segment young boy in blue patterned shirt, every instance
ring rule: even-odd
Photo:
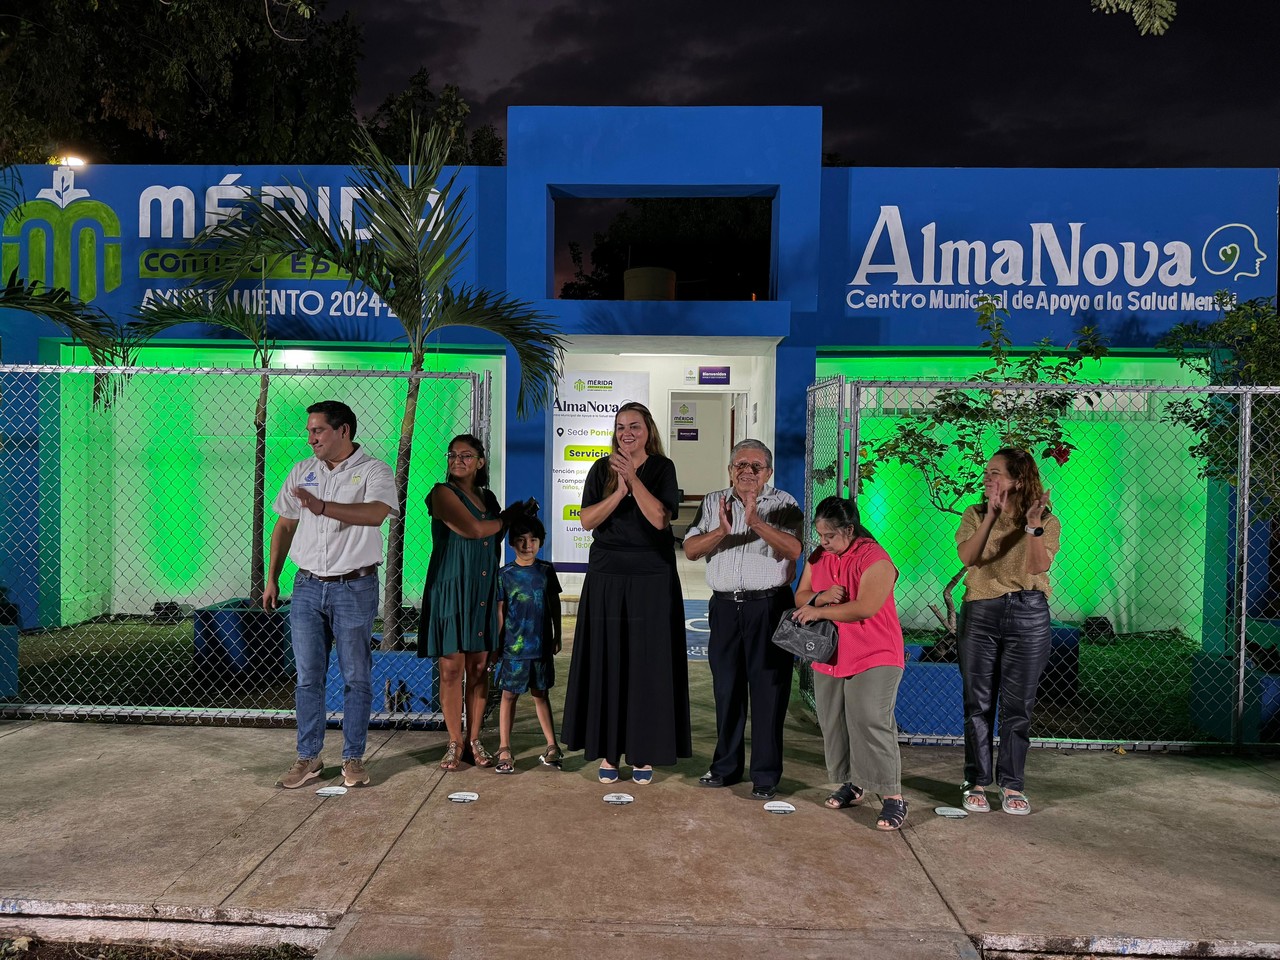
[[[548,694],[555,681],[553,656],[561,651],[561,588],[553,564],[536,557],[546,536],[544,525],[535,516],[523,514],[516,517],[509,528],[508,539],[516,554],[516,559],[501,568],[499,618],[502,648],[494,673],[494,684],[503,691],[499,717],[500,743],[495,771],[500,774],[514,774],[515,766],[510,741],[518,697],[529,691],[548,747],[538,758],[543,765],[560,768],[563,756],[557,742]]]

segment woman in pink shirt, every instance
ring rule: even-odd
[[[835,622],[838,633],[837,649],[831,663],[813,663],[815,697],[829,779],[841,785],[826,799],[826,807],[840,809],[861,803],[867,790],[880,795],[883,803],[876,826],[883,831],[899,830],[907,818],[907,802],[901,790],[901,758],[894,715],[897,692],[905,664],[903,636],[892,593],[898,573],[887,553],[861,523],[855,501],[829,496],[816,507],[814,524],[821,543],[804,569],[796,596],[798,608],[793,618],[805,623],[823,619]]]

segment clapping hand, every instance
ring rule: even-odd
[[[997,486],[991,492],[988,497],[988,505],[994,514],[1000,514],[1008,504],[1008,490]]]
[[[619,487],[630,493],[633,487],[635,476],[635,468],[629,455],[624,451],[620,450],[609,457],[609,466],[618,477]]]
[[[1026,513],[1027,525],[1034,527],[1043,526],[1044,515],[1050,510],[1050,490],[1046,488],[1042,497],[1033,501],[1028,507]]]
[[[721,498],[719,509],[719,531],[722,536],[728,536],[732,530],[732,509],[728,496]]]

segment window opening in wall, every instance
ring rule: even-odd
[[[767,197],[594,198],[556,197],[554,201],[555,295],[563,299],[668,299],[686,301],[743,301],[771,299],[772,199]]]

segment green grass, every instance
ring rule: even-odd
[[[275,672],[232,672],[209,668],[196,662],[192,621],[154,625],[147,617],[81,624],[70,628],[21,635],[19,642],[19,701],[26,703],[247,710],[293,710],[293,676]]]

